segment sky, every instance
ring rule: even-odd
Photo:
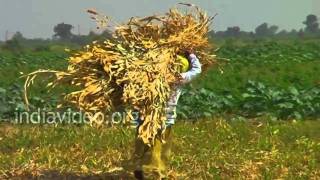
[[[269,24],[276,25],[283,29],[289,30],[303,28],[303,22],[308,14],[314,13],[320,17],[320,0],[183,0],[88,0],[0,0],[0,40],[4,40],[7,30],[11,36],[15,31],[20,31],[25,37],[32,38],[51,38],[53,34],[53,27],[57,24],[62,22],[71,24],[75,27],[73,32],[78,35],[78,26],[81,34],[87,34],[90,30],[94,30],[96,26],[89,16],[86,12],[87,9],[93,8],[106,15],[112,17],[114,21],[121,23],[133,16],[143,16],[157,14],[165,12],[171,7],[175,6],[179,2],[186,2],[195,4],[206,10],[209,15],[213,15],[218,14],[215,19],[211,28],[216,31],[223,30],[231,26],[239,26],[242,30],[249,31],[254,31],[255,27],[265,22]]]

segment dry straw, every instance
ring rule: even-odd
[[[87,112],[101,112],[105,113],[123,110],[130,112],[134,110],[139,111],[143,122],[138,131],[138,135],[147,144],[151,145],[160,129],[163,125],[166,119],[165,114],[165,106],[171,90],[176,87],[179,64],[175,62],[177,53],[183,51],[192,49],[198,56],[204,68],[206,68],[214,62],[213,55],[208,54],[210,47],[207,36],[212,18],[207,16],[202,10],[195,6],[188,4],[187,11],[183,12],[177,8],[173,8],[163,15],[151,16],[143,18],[132,18],[125,24],[116,26],[113,35],[113,39],[98,43],[94,42],[70,57],[68,68],[65,72],[48,70],[39,70],[32,73],[28,74],[25,86],[25,98],[28,106],[27,89],[37,75],[45,73],[53,73],[57,78],[48,84],[49,87],[54,87],[65,83],[81,89],[67,94],[64,98],[65,102],[70,103],[81,110]],[[101,15],[94,11],[90,10],[89,13],[100,23],[105,24],[109,18],[101,21]],[[126,122],[128,122],[134,118],[127,112]]]

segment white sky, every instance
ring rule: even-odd
[[[21,31],[25,37],[31,38],[38,37],[47,38],[53,36],[53,29],[54,25],[63,22],[71,24],[75,26],[74,33],[77,33],[77,27],[79,24],[82,35],[88,33],[90,29],[95,29],[95,24],[89,17],[85,10],[89,8],[95,8],[100,12],[112,17],[118,22],[122,22],[133,16],[143,16],[163,12],[180,2],[190,2],[198,5],[212,15],[218,13],[213,25],[213,30],[224,30],[229,26],[240,26],[241,30],[254,31],[255,27],[264,22],[278,26],[282,29],[290,30],[294,28],[299,29],[303,27],[302,23],[308,14],[314,13],[320,16],[320,0],[183,0],[104,0],[0,0],[0,40],[4,39],[6,31],[12,32]]]

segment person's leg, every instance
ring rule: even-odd
[[[173,150],[171,150],[173,142],[173,131],[172,126],[168,126],[165,131],[163,135],[163,139],[165,142],[163,143],[162,150],[162,154],[161,152],[162,158],[163,159],[166,169],[169,166],[171,157],[171,151]]]
[[[136,140],[134,157],[136,157],[131,160],[135,161],[136,166],[135,167],[134,173],[136,178],[139,179],[150,179],[161,178],[165,177],[165,171],[166,169],[164,161],[163,163],[162,152],[162,145],[163,145],[160,139],[156,138],[153,146],[150,147],[144,144],[142,140],[138,139]]]
[[[171,126],[175,123],[176,115],[176,107],[178,99],[181,93],[181,89],[176,89],[178,90],[173,91],[169,100],[167,104],[166,110],[166,114],[167,120],[165,124],[165,129],[159,130],[159,133],[155,139],[154,145],[150,147],[146,145],[139,139],[136,140],[136,153],[137,153],[136,157],[139,157],[137,161],[138,164],[137,169],[136,177],[141,174],[144,176],[151,174],[155,175],[158,177],[165,177],[167,173],[166,169],[170,161],[171,150],[172,142],[172,130]],[[139,122],[142,123],[142,121]],[[161,141],[164,140],[164,142]]]
[[[147,151],[148,147],[148,146],[144,144],[144,143],[141,139],[136,137],[135,142],[135,146],[133,155],[132,159],[134,164],[135,164],[135,170],[142,170],[142,160],[146,151]]]
[[[163,133],[162,134],[162,140],[163,140],[162,144],[161,155],[161,159],[164,165],[164,171],[166,175],[167,173],[167,168],[169,167],[171,156],[171,150],[173,142],[173,130],[172,126],[175,124],[176,116],[177,118],[176,109],[177,103],[181,93],[181,90],[179,89],[175,89],[177,90],[173,91],[168,102],[165,111],[166,109],[166,117],[167,119],[165,123],[165,128]]]
[[[165,169],[166,168],[162,158],[161,155],[163,142],[162,144],[160,137],[157,137],[154,142],[153,146],[147,148],[149,149],[145,152],[142,164],[142,168],[145,175],[151,177],[155,177],[160,178],[164,177]]]
[[[165,167],[165,165],[161,156],[162,152],[162,146],[163,144],[161,140],[161,131],[158,132],[160,133],[156,136],[154,144],[151,146],[146,145],[139,137],[138,139],[138,134],[136,134],[135,147],[134,152],[132,158],[133,163],[135,166],[134,174],[137,179],[143,179],[148,178],[146,179],[162,178],[164,177]],[[138,131],[139,125],[137,128],[137,133]]]
[[[133,170],[134,172],[135,177],[138,179],[144,179],[143,176],[142,165],[143,167],[143,160],[145,153],[148,149],[149,147],[141,140],[143,139],[138,138],[138,130],[140,125],[142,124],[142,120],[138,117],[138,118],[133,120],[131,123],[131,127],[135,128],[136,130],[133,153],[130,160],[131,160],[129,164],[130,164],[128,170]]]
[[[171,149],[173,141],[172,125],[168,126],[167,126],[163,133],[159,134],[155,140],[154,145],[150,147],[148,145],[144,154],[142,162],[142,168],[144,173],[147,174],[155,175],[155,177],[166,177],[167,175],[167,168],[169,167],[171,156]]]

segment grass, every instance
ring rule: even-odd
[[[174,126],[175,138],[174,155],[171,161],[171,175],[183,179],[271,179],[281,178],[290,179],[316,179],[320,177],[320,136],[318,132],[320,125],[318,121],[310,121],[288,122],[263,120],[233,121],[227,121],[219,119],[203,120],[195,123],[187,122],[180,122]],[[129,178],[133,176],[129,172],[117,171],[130,156],[133,149],[134,130],[119,127],[98,129],[87,126],[67,125],[12,125],[3,123],[0,128],[0,177],[35,177],[41,175],[46,178],[55,177],[61,178],[70,177],[88,177],[97,178],[116,177]]]

